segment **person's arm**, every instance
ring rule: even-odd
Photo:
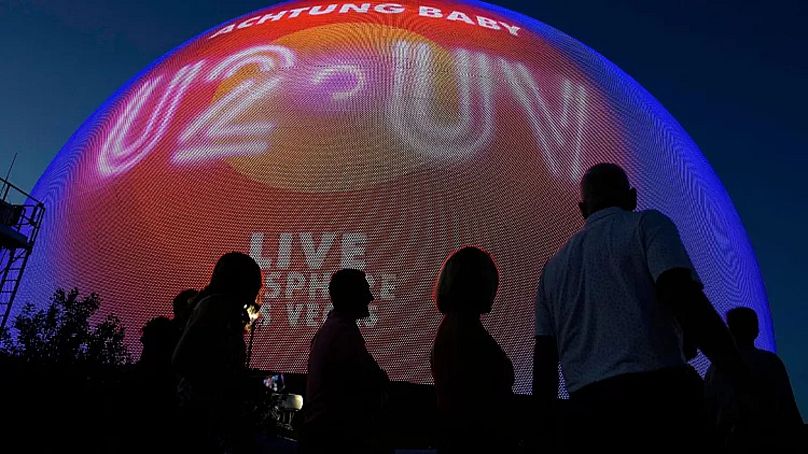
[[[721,318],[703,292],[700,284],[691,278],[691,270],[682,268],[667,270],[660,275],[656,285],[658,298],[660,302],[669,306],[685,332],[690,336],[692,340],[713,363],[717,369],[735,378],[746,373],[745,368],[733,339],[729,331]]]
[[[556,447],[556,405],[559,383],[558,366],[559,362],[556,341],[553,336],[536,336],[535,341],[533,361],[533,392],[535,427],[530,443],[536,451],[554,451]]]
[[[558,363],[559,361],[556,342],[555,338],[551,336],[536,336],[535,341],[533,361],[533,394],[535,398],[540,406],[550,406],[557,397],[559,384],[558,375]]]
[[[365,342],[357,326],[345,336],[347,357],[345,367],[349,369],[346,373],[354,377],[354,383],[347,383],[346,389],[359,395],[364,395],[376,406],[385,403],[389,379],[387,374],[379,365],[367,349]]]
[[[539,282],[536,296],[535,309],[536,324],[533,366],[533,397],[536,422],[535,438],[534,442],[539,450],[552,450],[555,446],[555,422],[556,402],[558,394],[559,377],[558,372],[559,356],[552,313],[545,282],[546,263]]]
[[[558,394],[558,366],[559,358],[552,314],[545,281],[545,274],[549,261],[544,266],[540,277],[535,300],[535,339],[533,363],[533,397],[541,405],[553,403]],[[541,411],[546,410],[541,407]]]
[[[674,223],[663,214],[655,211],[644,212],[640,225],[640,234],[646,256],[649,271],[654,279],[658,301],[669,307],[685,334],[686,339],[696,345],[715,365],[717,370],[728,375],[731,379],[744,381],[748,380],[748,372],[742,361],[732,337],[722,319],[706,297]]]
[[[202,342],[206,336],[200,336],[200,332],[205,330],[200,322],[199,312],[205,309],[205,307],[194,313],[189,320],[184,331],[176,345],[172,357],[172,365],[175,371],[182,376],[192,375],[196,372],[200,365],[202,356]]]
[[[789,377],[785,366],[781,359],[772,353],[774,365],[772,372],[774,376],[773,381],[776,395],[778,396],[779,415],[782,425],[790,430],[796,429],[802,430],[803,420],[797,405]]]

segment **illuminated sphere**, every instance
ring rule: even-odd
[[[127,343],[138,353],[140,329],[149,318],[170,314],[172,297],[185,288],[204,286],[219,255],[234,250],[252,253],[264,270],[262,319],[255,335],[251,366],[283,372],[305,372],[309,342],[328,311],[327,283],[332,272],[345,266],[366,270],[376,299],[362,327],[369,349],[394,380],[430,383],[429,352],[440,317],[431,298],[435,280],[444,257],[461,245],[478,245],[493,254],[502,279],[493,310],[483,321],[513,361],[517,372],[517,391],[530,392],[535,290],[543,264],[583,223],[577,209],[579,179],[589,166],[604,161],[622,164],[639,193],[641,208],[656,208],[674,219],[709,296],[721,314],[736,305],[755,308],[761,319],[760,347],[775,348],[765,289],[748,238],[725,189],[691,138],[649,93],[606,59],[569,36],[528,17],[478,1],[438,1],[358,4],[289,2],[244,15],[193,38],[141,72],[103,104],[68,141],[35,186],[34,196],[46,202],[46,217],[14,309],[29,301],[42,305],[56,287],[74,287],[102,295],[102,312],[118,314],[127,328]]]

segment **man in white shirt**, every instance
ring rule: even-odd
[[[701,380],[687,364],[682,349],[682,330],[686,331],[709,358],[731,375],[742,374],[740,360],[727,329],[702,292],[702,286],[674,225],[664,214],[654,210],[636,212],[637,192],[630,186],[625,172],[615,164],[599,164],[588,170],[581,183],[582,200],[578,205],[587,223],[545,266],[538,287],[536,303],[536,344],[534,358],[534,394],[546,418],[557,393],[559,360],[576,417],[572,431],[583,448],[591,447],[625,449],[676,449],[690,445],[684,439],[697,435],[703,393]]]

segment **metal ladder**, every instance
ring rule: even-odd
[[[43,203],[9,182],[5,179],[0,178],[0,191],[3,195],[0,199],[0,314],[3,318],[0,322],[0,333],[6,328],[13,304],[26,266],[40,229],[44,215],[45,208]],[[8,201],[11,197],[24,200],[21,204],[14,204]]]

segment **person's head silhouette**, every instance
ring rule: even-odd
[[[221,256],[214,268],[209,284],[203,292],[205,296],[215,294],[225,295],[227,300],[232,306],[233,314],[239,314],[245,324],[249,321],[246,308],[256,305],[256,299],[262,284],[262,280],[260,267],[251,256],[238,252],[231,252]]]
[[[356,269],[341,269],[333,274],[328,287],[329,293],[335,312],[357,319],[369,316],[368,306],[374,299],[364,272]]]
[[[435,293],[435,298],[438,309],[441,313],[455,313],[482,314],[491,312],[499,281],[498,271],[494,262],[490,255],[477,247],[467,246],[459,249],[450,255],[445,262],[440,273]]]
[[[157,317],[148,321],[142,329],[142,334],[140,338],[143,348],[140,361],[145,364],[148,363],[162,363],[169,364],[176,342],[176,332],[174,327],[169,319],[165,317]]]
[[[636,189],[630,187],[627,175],[621,167],[615,164],[607,163],[600,163],[589,168],[583,177],[580,186],[582,200],[579,204],[580,212],[585,219],[595,212],[606,208],[617,207],[630,211],[636,210],[637,202],[637,194]]]
[[[180,320],[188,320],[193,309],[193,304],[195,299],[199,293],[197,289],[186,289],[179,293],[174,299],[172,303],[172,309],[175,319]]]
[[[754,310],[746,307],[738,307],[727,312],[727,323],[730,331],[736,341],[739,348],[750,348],[754,346],[754,342],[759,334],[759,329],[758,318]]]

